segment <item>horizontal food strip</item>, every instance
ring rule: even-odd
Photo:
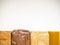
[[[8,31],[0,31],[0,45],[60,45],[60,32],[56,32],[52,31],[51,33],[51,31],[47,32],[40,32],[36,31],[36,32],[22,29],[16,29],[18,30]]]

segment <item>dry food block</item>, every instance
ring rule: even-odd
[[[59,32],[49,32],[49,36],[50,40],[49,41],[50,43],[48,44],[53,45],[59,45]]]
[[[49,45],[49,36],[48,32],[32,32],[31,35],[31,45]]]
[[[11,45],[11,32],[7,31],[0,31],[0,45]]]
[[[27,30],[14,30],[12,33],[12,45],[30,45],[30,32]]]

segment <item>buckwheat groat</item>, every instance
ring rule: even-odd
[[[12,33],[12,45],[30,45],[30,32],[27,30],[14,30]]]
[[[49,45],[49,36],[48,32],[32,32],[31,35],[31,45]]]
[[[11,45],[11,32],[7,31],[0,31],[0,45]]]

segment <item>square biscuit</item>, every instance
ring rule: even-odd
[[[30,45],[30,32],[27,30],[16,30],[12,31],[12,43],[10,44],[15,45]]]
[[[59,45],[59,32],[49,32],[49,40],[50,38],[49,43],[51,45]]]
[[[11,45],[11,32],[7,31],[0,31],[0,45]]]
[[[49,45],[49,36],[48,32],[32,32],[31,35],[31,45]]]

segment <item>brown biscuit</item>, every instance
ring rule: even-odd
[[[12,33],[12,45],[30,45],[30,32],[26,30],[14,30]]]
[[[11,45],[11,32],[7,31],[0,31],[0,45]]]

